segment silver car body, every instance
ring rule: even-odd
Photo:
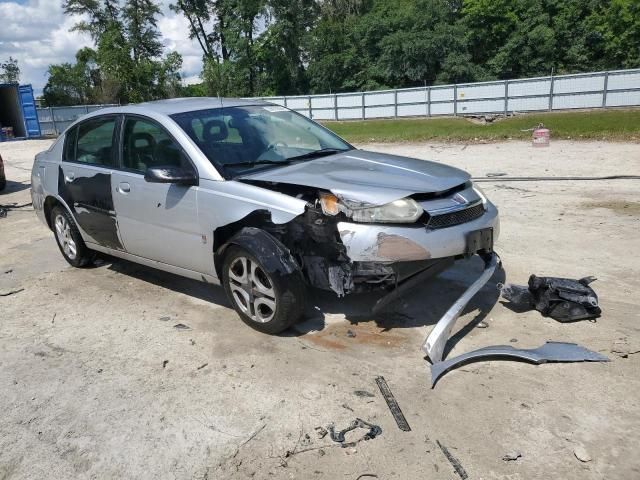
[[[85,228],[86,222],[78,222],[81,235],[89,248],[188,277],[220,284],[216,261],[216,233],[231,225],[243,226],[242,221],[256,212],[266,212],[272,225],[285,225],[304,214],[310,206],[308,201],[280,191],[274,185],[304,186],[332,192],[335,196],[352,204],[381,205],[412,195],[430,216],[464,212],[481,204],[483,212],[470,220],[444,228],[429,228],[423,224],[371,224],[342,220],[337,223],[339,239],[346,249],[347,263],[368,262],[387,264],[457,258],[468,255],[468,233],[492,228],[494,240],[499,234],[498,212],[494,205],[472,186],[467,173],[438,163],[357,150],[263,171],[232,180],[226,179],[208,159],[198,146],[170,116],[177,113],[224,107],[270,104],[251,100],[209,99],[198,98],[168,100],[99,110],[80,119],[72,126],[96,117],[111,115],[134,115],[149,118],[166,130],[181,147],[196,169],[199,180],[195,187],[145,182],[144,175],[117,168],[62,162],[65,133],[49,149],[36,156],[32,174],[32,198],[37,215],[50,227],[48,213],[54,203],[61,204],[78,218],[83,215],[105,216],[99,227]],[[106,183],[103,194],[112,200],[88,206],[65,195],[61,190],[73,187],[81,179],[91,179],[97,176]],[[112,232],[104,237],[100,229],[104,225],[113,226]],[[332,285],[337,294],[348,293],[349,289]]]

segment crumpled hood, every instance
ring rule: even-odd
[[[252,174],[242,176],[238,180],[252,180],[308,186],[328,190],[339,197],[375,205],[381,205],[417,193],[433,193],[445,191],[469,181],[470,175],[460,169],[429,161],[359,150],[350,151]]]

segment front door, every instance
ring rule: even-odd
[[[111,186],[113,169],[117,162],[117,115],[93,118],[81,123],[66,133],[63,160],[58,171],[58,192],[69,207],[77,223],[85,235],[85,240],[90,243],[95,243],[111,249],[122,250],[123,246],[119,236]]]
[[[157,123],[144,117],[132,116],[125,118],[122,137],[122,169],[113,172],[112,181],[115,209],[117,213],[119,230],[127,252],[145,258],[203,273],[209,273],[201,261],[202,237],[198,224],[197,197],[198,187],[146,182],[143,176],[149,167],[170,166],[195,169],[188,160],[176,141]]]

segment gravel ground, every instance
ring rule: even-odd
[[[551,340],[576,342],[610,357],[611,363],[535,366],[511,361],[472,363],[448,374],[430,390],[428,366],[418,347],[433,325],[482,268],[478,259],[462,262],[395,305],[393,310],[374,320],[368,311],[376,295],[356,296],[341,300],[315,292],[304,323],[282,336],[264,336],[245,327],[229,307],[222,290],[122,261],[106,259],[92,269],[69,268],[59,253],[52,235],[28,207],[9,211],[7,218],[0,218],[0,294],[25,289],[0,300],[0,479],[53,478],[135,478],[378,479],[460,478],[439,446],[445,446],[472,479],[640,479],[640,459],[635,448],[640,441],[640,353],[639,311],[640,261],[637,256],[640,207],[638,181],[622,181],[488,183],[482,187],[501,210],[502,232],[496,248],[503,258],[505,271],[494,276],[459,319],[450,356],[487,345],[510,344],[527,349]],[[478,176],[494,173],[543,176],[640,174],[639,144],[554,141],[549,149],[534,149],[527,143],[366,145],[370,149],[437,160],[461,167]],[[533,312],[515,313],[499,302],[495,285],[499,280],[525,284],[530,273],[575,277],[594,275],[604,314],[598,321],[561,324]],[[0,144],[9,181],[8,190],[0,194],[0,205],[29,203],[29,173],[34,154],[48,146],[48,140]],[[314,430],[333,422],[342,429],[357,417],[381,426],[381,436],[343,450]],[[373,380],[381,374],[386,378],[413,430],[400,432]],[[505,454],[520,453],[518,460],[503,460]],[[476,328],[482,320],[489,328]]]

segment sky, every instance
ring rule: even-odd
[[[89,35],[70,31],[77,19],[64,15],[62,7],[63,0],[0,0],[0,61],[6,60],[11,56],[17,59],[21,71],[20,84],[32,84],[36,95],[40,95],[47,80],[46,73],[48,66],[55,63],[74,62],[76,53],[80,48],[93,45]],[[162,16],[158,17],[158,26],[166,52],[177,51],[183,56],[183,68],[182,75],[185,83],[198,82],[202,66],[201,50],[196,41],[188,39],[188,23],[184,17],[168,9],[173,0],[158,0],[162,10]]]

